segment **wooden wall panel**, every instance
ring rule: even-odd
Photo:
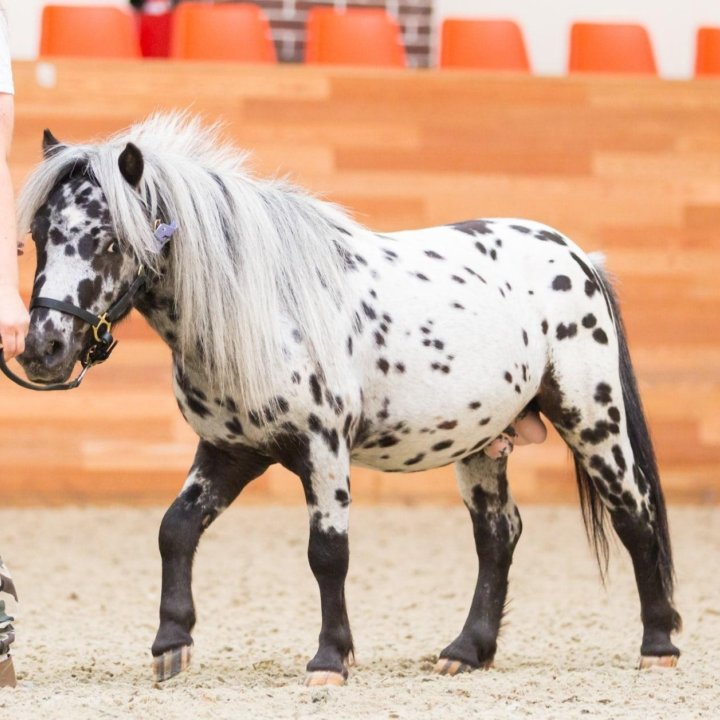
[[[360,220],[380,231],[416,227],[482,216],[530,217],[557,226],[586,248],[605,251],[609,269],[616,274],[631,345],[668,495],[676,500],[717,501],[720,496],[720,237],[720,82],[709,81],[671,82],[649,79],[499,77],[460,72],[407,72],[295,67],[248,67],[227,65],[66,61],[52,64],[16,63],[17,117],[11,169],[17,186],[38,158],[41,130],[48,125],[62,140],[79,141],[113,132],[157,109],[187,109],[225,120],[227,136],[254,153],[251,165],[262,174],[281,173],[353,210]],[[120,344],[109,364],[92,371],[80,391],[37,395],[0,381],[3,502],[166,501],[174,496],[192,459],[195,439],[177,412],[170,388],[169,354],[140,318],[132,317],[119,332]],[[543,446],[517,450],[510,465],[514,493],[521,501],[556,502],[575,497],[568,454],[556,436]],[[352,491],[357,501],[458,502],[451,470],[400,476],[355,470]],[[275,468],[246,492],[249,501],[301,502],[299,483]],[[22,261],[23,289],[29,292],[33,260],[32,252]]]

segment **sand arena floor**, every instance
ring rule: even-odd
[[[0,691],[0,717],[16,720],[138,718],[144,720],[198,718],[625,718],[720,718],[720,509],[672,508],[670,517],[678,574],[677,599],[686,627],[677,640],[684,654],[677,670],[635,671],[641,633],[638,605],[628,557],[615,550],[607,589],[603,589],[584,537],[578,508],[523,508],[525,528],[511,572],[510,608],[493,670],[451,678],[434,676],[430,671],[440,649],[458,633],[468,608],[475,579],[475,559],[469,520],[463,508],[353,508],[350,569],[347,594],[358,659],[345,688],[304,688],[304,664],[316,648],[319,619],[318,592],[305,558],[307,523],[304,508],[238,507],[228,510],[205,535],[196,558],[194,588],[198,617],[192,670],[158,687],[151,679],[149,647],[156,631],[161,566],[155,541],[162,508],[0,510],[1,547],[21,593],[15,661],[20,685]]]

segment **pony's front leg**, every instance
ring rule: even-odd
[[[349,459],[346,447],[334,431],[323,429],[311,437],[309,443],[304,442],[288,467],[298,474],[302,480],[308,508],[310,524],[308,551],[309,564],[319,586],[322,622],[317,652],[307,665],[306,685],[342,685],[347,678],[349,661],[353,653],[353,642],[346,607],[344,586],[349,564],[348,532],[350,495],[349,480]]]
[[[198,447],[194,462],[182,491],[167,511],[162,521],[159,534],[159,544],[162,560],[162,585],[160,611],[160,624],[152,649],[155,679],[161,681],[170,678],[186,668],[190,660],[192,642],[191,631],[195,623],[195,612],[191,589],[192,562],[201,534],[225,508],[229,506],[245,486],[267,468],[270,460],[247,448],[220,449],[202,440]]]
[[[479,564],[477,582],[469,614],[460,635],[441,652],[435,671],[441,674],[455,674],[477,668],[489,667],[493,660],[507,592],[509,570],[514,549],[521,533],[522,525],[518,510],[510,494],[506,476],[507,458],[493,459],[481,452],[455,464],[457,478],[462,497],[471,515]]]

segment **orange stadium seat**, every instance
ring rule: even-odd
[[[330,7],[313,6],[308,13],[305,59],[307,63],[318,64],[355,65],[395,67],[406,67],[406,57],[399,26],[395,18],[383,9],[375,8],[353,8],[340,11]]]
[[[571,26],[569,62],[568,66],[570,73],[613,73],[658,74],[651,41],[646,29],[642,25],[631,24],[575,23]]]
[[[712,75],[720,75],[720,28],[712,27],[702,27],[698,29],[697,38],[695,64],[695,76]]]
[[[140,58],[139,38],[135,19],[131,13],[120,8],[108,6],[72,6],[48,5],[43,8],[42,17],[40,45],[40,57],[128,58]]]
[[[259,6],[247,3],[210,4],[194,2],[181,2],[174,11],[170,57],[182,59],[248,62],[259,63],[275,63],[277,58],[267,17]]]
[[[522,32],[517,23],[509,20],[485,20],[448,18],[443,21],[441,35],[441,48],[439,62],[440,68],[473,68],[491,71],[507,71],[530,72],[530,66]]]

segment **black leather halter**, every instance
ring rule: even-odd
[[[111,333],[113,323],[123,317],[131,308],[134,297],[145,283],[146,279],[142,265],[135,280],[114,304],[100,316],[95,315],[70,303],[46,297],[38,297],[31,300],[30,310],[39,307],[60,311],[77,317],[90,325],[92,329],[93,341],[84,351],[80,360],[83,369],[74,380],[62,383],[44,384],[37,384],[25,380],[11,371],[7,365],[0,344],[0,371],[13,382],[25,388],[38,391],[68,390],[79,386],[89,368],[107,360],[117,343]],[[166,224],[157,219],[154,230],[155,250],[159,254],[178,228],[176,221]]]
[[[0,348],[0,371],[17,384],[25,388],[40,391],[68,390],[79,386],[89,368],[107,360],[117,343],[111,333],[113,323],[125,315],[131,307],[134,297],[145,283],[145,276],[142,267],[136,279],[114,304],[102,315],[98,316],[70,303],[46,297],[36,297],[31,301],[30,308],[42,307],[63,312],[77,317],[90,325],[92,329],[93,341],[84,350],[80,361],[83,369],[75,379],[68,382],[43,385],[29,382],[12,372],[5,362],[4,356]]]

